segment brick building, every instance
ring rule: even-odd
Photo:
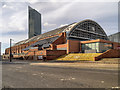
[[[63,55],[71,53],[103,53],[107,51],[108,50],[113,49],[117,49],[118,46],[119,48],[119,43],[109,41],[107,36],[105,32],[99,24],[94,21],[90,20],[85,20],[77,23],[73,23],[62,27],[56,28],[58,29],[52,30],[50,31],[33,37],[19,42],[12,46],[12,53],[14,58],[19,58],[21,57],[25,59],[42,59],[44,58],[48,60],[52,60],[57,58]],[[10,48],[7,48],[5,51],[5,55],[8,55],[9,57],[10,52]],[[117,55],[116,57],[118,57]]]

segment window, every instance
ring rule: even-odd
[[[96,43],[92,43],[92,49],[95,50],[96,48]]]
[[[92,50],[92,44],[90,43],[89,42],[88,47],[89,49],[87,50]]]
[[[98,53],[99,51],[99,43],[97,41],[96,45],[96,49]]]
[[[95,27],[92,27],[92,29],[95,33]]]

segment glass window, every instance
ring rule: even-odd
[[[96,48],[96,44],[94,43],[92,43],[92,49],[95,50]]]
[[[101,42],[99,47],[100,51],[100,52],[104,52],[108,50],[113,48],[112,45],[112,44],[107,43],[103,43]]]
[[[84,52],[85,48],[85,44],[82,44],[82,52]]]
[[[82,43],[82,49],[86,48],[85,47],[84,43],[83,45]]]
[[[89,50],[93,49],[92,48],[92,43],[89,43]]]
[[[89,48],[89,44],[86,44],[85,47],[86,50],[90,49]]]
[[[98,52],[105,52],[105,51],[113,48],[112,45],[113,44],[99,42],[95,42],[97,43],[92,43],[82,44],[82,48],[83,52],[85,50],[96,50]]]
[[[99,43],[97,41],[96,45],[96,49],[98,53],[99,51]]]

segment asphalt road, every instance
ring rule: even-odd
[[[39,66],[33,65],[28,64],[30,63],[20,63],[12,64],[14,63],[7,64],[7,63],[2,65],[2,87],[11,88],[108,88],[117,87],[118,85],[118,72],[114,70],[105,70],[91,69],[77,68],[59,67],[55,66],[55,67],[44,66],[38,65]]]

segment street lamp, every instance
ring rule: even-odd
[[[12,49],[11,51],[12,41],[14,39],[10,39],[10,62],[12,62]]]

